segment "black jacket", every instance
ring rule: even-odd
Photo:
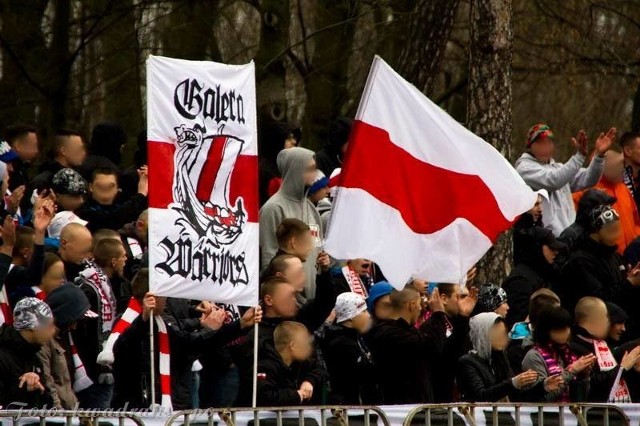
[[[380,401],[380,394],[371,353],[364,340],[355,329],[347,328],[341,325],[325,328],[324,337],[321,341],[321,349],[330,376],[331,390],[329,397],[329,403],[343,405],[362,405],[375,404]]]
[[[619,365],[608,371],[600,371],[597,361],[591,371],[590,389],[587,402],[598,403],[606,403],[618,372],[621,367]],[[572,332],[569,346],[576,356],[581,357],[590,354],[595,354],[594,344],[581,338],[594,339],[589,333],[581,327],[575,326]],[[614,351],[614,357],[620,362],[621,357],[617,356]],[[623,377],[627,376],[630,372],[624,372]]]
[[[481,358],[476,353],[470,353],[460,358],[458,363],[457,374],[459,387],[464,401],[473,402],[496,402],[508,397],[512,398],[516,393],[516,389],[512,383],[513,374],[510,367],[505,354],[492,354],[492,362]]]
[[[115,382],[114,395],[112,406],[116,408],[123,407],[128,402],[128,408],[147,408],[151,405],[150,374],[149,322],[143,319],[141,314],[119,338],[114,345],[114,351],[115,361],[113,367],[113,373]],[[183,330],[174,323],[165,320],[169,337],[170,351],[170,365],[173,409],[181,410],[188,409],[192,407],[190,390],[184,391],[184,374],[190,374],[193,359],[212,347],[221,346],[238,337],[241,333],[239,322],[235,322],[225,326],[216,332],[204,331],[191,332]],[[156,403],[160,402],[161,396],[159,374],[159,351],[155,349],[155,367]],[[154,344],[155,348],[159,347],[157,327],[155,327]]]
[[[147,197],[141,194],[137,194],[121,204],[117,203],[110,205],[101,205],[91,198],[81,207],[76,212],[77,215],[88,222],[87,227],[92,233],[99,229],[107,229],[118,230],[128,223],[137,220],[139,216],[148,206],[148,202]]]
[[[399,404],[432,403],[434,402],[432,365],[440,353],[440,349],[422,333],[403,319],[382,321],[375,325],[369,334],[368,341],[376,367],[376,373],[379,377],[382,393],[382,404],[386,405]]]
[[[432,353],[432,361],[434,368],[432,374],[434,385],[434,397],[436,403],[449,403],[455,400],[455,371],[457,360],[472,349],[469,337],[469,318],[460,316],[450,319],[442,312],[436,312],[420,327],[420,331],[424,333],[435,349]],[[448,323],[453,327],[451,334],[447,336]]]
[[[295,362],[287,367],[273,346],[271,341],[265,340],[259,348],[257,397],[258,406],[294,406],[313,403],[320,400],[323,384],[326,379],[326,372],[318,366],[314,359],[303,362]],[[304,381],[309,381],[314,388],[312,400],[302,402],[297,391]]]
[[[43,387],[45,382],[43,375],[42,365],[37,356],[41,346],[29,343],[11,326],[3,325],[0,329],[0,406],[4,409],[11,409],[10,403],[23,403],[27,406],[13,406],[13,409],[23,408],[42,407],[47,404],[51,408],[52,401],[47,390],[43,393],[38,390],[29,392],[25,387],[19,389],[19,379],[24,373],[35,372],[40,376]]]
[[[577,250],[573,252],[568,263],[563,270],[563,278],[562,283],[556,286],[555,290],[561,298],[563,306],[571,312],[582,297],[589,296],[597,297],[605,301],[612,302],[623,308],[631,317],[630,325],[631,329],[637,322],[638,315],[633,313],[637,311],[634,305],[640,294],[640,288],[634,288],[626,278],[626,268],[620,255],[616,253],[616,247],[607,247],[590,238],[586,238]]]

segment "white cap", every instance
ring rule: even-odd
[[[354,318],[361,313],[367,310],[367,305],[365,299],[361,296],[352,292],[347,292],[339,295],[336,300],[335,310],[336,314],[336,322],[340,323]]]
[[[77,223],[85,226],[88,222],[80,218],[74,213],[70,211],[62,211],[55,215],[47,229],[48,235],[51,238],[59,238],[62,230],[67,224],[72,223]]]

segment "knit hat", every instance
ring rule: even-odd
[[[87,192],[87,183],[78,172],[70,168],[64,168],[55,173],[52,180],[52,189],[56,194],[77,195],[85,195]]]
[[[335,306],[336,318],[336,323],[341,323],[352,319],[361,313],[367,310],[367,303],[363,297],[353,292],[348,292],[340,294],[337,298]]]
[[[620,220],[617,212],[609,206],[603,205],[593,209],[590,213],[589,219],[589,232],[596,232],[603,228],[604,226],[609,224]]]
[[[4,141],[0,141],[0,161],[7,163],[11,162],[17,159],[18,157],[17,153],[13,150],[8,142]]]
[[[26,297],[17,302],[13,312],[14,322],[13,324],[15,329],[19,331],[26,330],[31,330],[47,326],[53,322],[53,315],[49,306],[44,302],[34,297]]]
[[[539,139],[546,138],[555,139],[554,133],[547,124],[542,123],[538,123],[530,128],[527,134],[526,147],[530,148],[535,141]]]
[[[328,186],[329,180],[320,169],[316,170],[316,176],[315,176],[313,184],[309,187],[308,192],[309,196]]]
[[[56,214],[47,228],[47,231],[50,238],[59,238],[62,230],[67,224],[72,223],[77,223],[85,226],[88,222],[84,220],[79,217],[74,213],[70,211],[64,211],[56,213]]]
[[[375,304],[377,300],[385,296],[390,294],[394,291],[394,287],[386,281],[380,281],[372,286],[369,292],[369,297],[368,295],[367,302],[368,310],[372,313],[374,312]]]
[[[507,302],[507,295],[506,291],[502,288],[496,285],[492,284],[486,284],[481,287],[479,292],[478,301],[478,307],[481,312],[491,312],[495,311],[498,307]]]
[[[618,305],[610,302],[605,302],[607,307],[608,314],[611,324],[618,324],[626,322],[629,318],[627,313]]]
[[[45,301],[50,307],[54,317],[55,324],[59,329],[64,330],[70,326],[74,322],[86,317],[94,317],[98,315],[90,311],[90,303],[86,296],[80,288],[70,283],[66,283],[61,286],[53,290],[47,297]]]

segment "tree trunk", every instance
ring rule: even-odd
[[[420,0],[410,15],[404,48],[400,56],[397,69],[400,74],[428,96],[431,96],[436,78],[441,67],[442,62],[460,0]]]
[[[512,131],[512,80],[511,75],[513,34],[511,21],[512,7],[512,0],[471,0],[470,22],[471,26],[469,56],[468,128],[473,132],[491,144],[509,160],[511,156],[510,142]],[[477,282],[482,283],[492,282],[500,285],[511,269],[513,247],[510,233],[504,233],[479,264]]]

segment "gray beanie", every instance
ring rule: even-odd
[[[51,324],[53,321],[53,315],[49,306],[44,302],[34,297],[28,297],[20,300],[16,305],[13,312],[14,322],[14,328],[19,331],[24,330],[33,330]]]

